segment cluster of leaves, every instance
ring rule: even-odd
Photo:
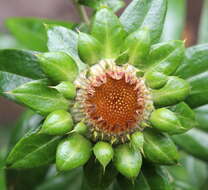
[[[22,176],[23,171],[8,171],[8,177],[14,185],[18,181],[23,180],[22,184],[26,183],[33,188],[38,184],[37,189],[103,189],[110,185],[109,189],[154,189],[155,186],[162,190],[172,188],[171,180],[168,176],[166,167],[152,166],[148,163],[143,166],[141,173],[133,185],[122,176],[118,175],[115,169],[112,165],[108,166],[104,175],[100,165],[92,159],[84,168],[80,168],[56,176],[54,168],[43,167],[28,171],[28,176]],[[185,134],[173,136],[173,140],[185,151],[202,160],[207,161],[208,156],[208,136],[206,132],[208,128],[207,86],[208,82],[207,78],[208,58],[208,44],[203,44],[188,48],[182,66],[177,70],[176,75],[189,81],[192,87],[191,95],[187,98],[186,103],[194,108],[197,116],[198,127]],[[11,147],[16,144],[15,148],[10,155],[7,162],[12,168],[19,168],[39,166],[54,162],[56,147],[61,138],[36,133],[43,118],[28,110],[23,116],[16,128],[16,130],[11,138]],[[49,24],[58,24],[73,29],[76,25],[69,23],[36,19],[15,19],[7,20],[7,27],[15,36],[24,47],[34,50],[43,51],[66,51],[80,63],[80,68],[83,67],[82,62],[76,54],[75,47],[71,42],[77,39],[77,35],[73,32],[62,27]],[[6,97],[10,99],[15,100],[14,96],[5,92],[9,91],[27,82],[39,79],[46,77],[40,68],[40,61],[32,51],[15,49],[17,50],[0,50],[0,92]],[[165,10],[162,4],[163,0],[153,0],[146,4],[136,4],[140,1],[134,1],[125,12],[129,13],[121,15],[121,21],[128,31],[134,30],[132,26],[136,28],[143,24],[150,23],[152,41],[156,41],[162,31],[161,23],[163,23],[164,16],[158,18],[157,13]],[[183,168],[168,168],[169,172],[178,180],[173,180],[174,186],[179,189],[199,189],[204,185],[205,177],[207,174],[205,170],[206,164],[185,154],[181,163],[187,167]],[[165,26],[162,39],[176,39],[180,38],[183,23],[174,23],[175,28],[171,30],[169,24],[170,20],[179,20],[180,14],[172,16],[169,11]],[[102,6],[111,6],[115,12],[123,5],[122,1],[110,1],[88,1],[80,0],[80,3],[98,9]],[[205,26],[206,8],[204,8],[201,27],[201,31],[203,38],[201,36],[198,42],[206,42]],[[29,178],[33,178],[38,176],[45,179],[40,186],[39,183],[29,183]],[[182,109],[172,108],[172,110],[177,110],[183,121],[187,116],[182,105]],[[48,45],[46,47],[46,34],[42,23],[47,23]],[[61,98],[54,94],[54,103],[59,102]],[[177,3],[170,1],[174,5],[184,5],[184,0]],[[125,22],[126,17],[132,18],[132,22]],[[155,14],[152,20],[150,20],[149,14]],[[177,8],[171,5],[173,13]],[[52,97],[39,97],[44,100]],[[196,172],[195,167],[203,168]],[[184,10],[181,8],[181,15],[184,15]],[[21,183],[18,183],[18,188],[21,189]],[[14,58],[16,62],[15,68],[13,62]],[[168,151],[164,149],[165,156]],[[145,15],[136,14],[141,12]],[[175,50],[169,53],[175,53]],[[193,186],[188,185],[190,182]],[[37,92],[32,93],[37,95]],[[191,170],[190,165],[193,166]],[[180,8],[185,6],[179,6]],[[28,35],[22,35],[23,33]],[[23,135],[24,137],[20,140]]]

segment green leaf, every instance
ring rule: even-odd
[[[201,106],[208,103],[208,51],[208,44],[201,44],[203,45],[199,45],[191,47],[186,50],[185,58],[183,62],[175,74],[176,75],[187,80],[190,83],[191,87],[191,92],[189,96],[186,101],[192,108],[197,108],[195,107]]]
[[[169,165],[176,164],[178,161],[178,157],[179,157],[176,146],[175,145],[169,137],[155,131],[156,130],[150,129],[145,129],[144,134],[144,140],[145,138],[143,149],[145,158],[150,161],[157,164]]]
[[[138,175],[140,171],[142,163],[142,157],[139,151],[134,149],[128,144],[121,144],[123,145],[119,145],[114,149],[115,151],[114,155],[114,159],[113,161],[116,168],[120,173],[128,178],[133,179],[135,179]]]
[[[105,59],[106,58],[116,58],[120,53],[121,49],[121,45],[123,42],[125,35],[126,35],[124,30],[117,17],[113,12],[106,8],[103,8],[98,11],[97,12],[94,18],[94,19],[91,32],[93,37],[94,37],[99,41],[101,42],[102,46],[102,53]]]
[[[170,75],[174,73],[181,63],[184,57],[185,48],[184,46],[184,42],[179,40],[173,40],[171,41],[165,42],[156,44],[152,46],[150,51],[149,60],[147,63],[146,67],[150,69],[148,70],[160,72],[166,75]]]
[[[13,147],[24,135],[30,131],[32,131],[38,128],[43,118],[42,117],[31,110],[27,109],[29,110],[24,111],[20,116],[16,122],[14,127],[13,128],[10,139],[9,145],[9,149],[13,148]]]
[[[192,129],[186,133],[184,134],[171,136],[176,144],[185,151],[199,159],[206,161],[208,161],[208,134],[198,129],[194,128]]]
[[[16,101],[25,105],[29,107],[38,113],[43,114],[41,115],[46,115],[51,112],[60,109],[67,110],[69,105],[69,101],[67,100],[56,90],[48,87],[46,82],[43,80],[36,80],[38,81],[34,81],[27,83],[26,83],[18,87],[10,92],[8,93],[14,96]]]
[[[186,14],[186,0],[168,0],[168,6],[167,13],[166,17],[161,41],[176,40],[178,40],[182,38],[182,34],[185,26]]]
[[[116,12],[117,11],[123,7],[124,7],[125,4],[123,0],[78,0],[79,3],[90,7],[98,10],[99,9],[104,6],[105,6],[109,8],[113,10],[112,11]]]
[[[0,71],[0,95],[1,95],[9,99],[14,100],[15,100],[14,96],[10,95],[12,94],[4,93],[10,91],[18,87],[19,86],[31,81],[32,81],[32,79],[24,77],[14,74],[6,72]]]
[[[5,21],[5,24],[8,29],[16,38],[16,39],[29,49],[39,51],[47,51],[47,37],[46,32],[44,26],[44,24],[55,24],[67,27],[68,28],[73,28],[74,26],[75,25],[69,22],[52,20],[36,18],[24,18],[18,17],[16,18],[10,18]]]
[[[190,190],[192,188],[197,189],[201,189],[202,185],[207,181],[208,172],[206,163],[200,160],[182,152],[181,151],[180,158],[180,165],[175,166],[171,166],[167,168],[173,178],[174,178],[173,183],[176,187],[180,187],[181,185],[182,184],[186,184],[184,185],[190,186]]]
[[[151,190],[146,178],[145,177],[141,171],[139,175],[133,182],[132,184],[132,181],[121,175],[118,175],[117,179],[119,186],[119,190]]]
[[[84,69],[86,66],[80,59],[78,55],[78,46],[77,48],[78,40],[78,34],[71,30],[61,26],[47,25],[46,25],[48,40],[48,47],[49,51],[56,52],[64,52],[69,54],[76,62],[80,70]]]
[[[137,30],[129,35],[125,40],[124,45],[127,52],[128,50],[129,59],[129,63],[139,67],[140,64],[145,64],[146,59],[150,49],[150,39],[149,30],[145,28],[143,29],[141,29]]]
[[[167,0],[133,0],[123,13],[120,18],[121,22],[124,27],[126,31],[130,33],[140,28],[142,28],[146,27],[150,30],[150,34],[152,43],[159,41],[163,28],[166,13],[167,7]]]
[[[103,168],[96,160],[93,156],[87,163],[84,167],[84,178],[83,189],[97,190],[104,190],[108,188],[116,177],[118,173],[112,163],[110,163],[106,168],[104,173]],[[88,186],[88,188],[85,187]]]
[[[43,183],[39,185],[36,189],[37,190],[58,190],[56,189],[65,190],[81,190],[82,181],[83,175],[83,169],[81,168],[77,168],[67,172],[61,173],[58,175],[55,173],[54,175],[47,177],[46,178]]]
[[[196,119],[198,123],[197,128],[201,129],[207,132],[208,132],[208,104],[207,104],[205,105],[204,105],[195,109],[194,110],[194,111],[196,115]]]
[[[58,146],[56,156],[56,165],[58,170],[61,171],[65,171],[70,170],[83,165],[88,161],[91,155],[91,150],[92,146],[90,142],[84,137],[78,134],[75,133],[70,136],[62,141],[61,142]]]
[[[198,35],[198,41],[199,45],[201,43],[208,43],[208,31],[207,33],[208,29],[208,0],[204,0],[203,2],[201,15],[200,19],[200,23]]]
[[[15,190],[24,190],[28,189],[32,190],[36,189],[37,186],[44,181],[46,174],[47,174],[48,166],[41,166],[43,167],[39,167],[30,169],[7,169],[7,180],[8,186],[12,186],[10,185],[15,184]]]
[[[170,180],[168,177],[168,174],[166,169],[158,166],[151,165],[147,164],[149,165],[145,167],[142,169],[142,172],[151,189],[157,188],[157,190],[173,190]]]
[[[68,81],[73,82],[76,78],[78,73],[78,69],[76,64],[72,58],[67,54],[63,52],[47,52],[49,53],[37,54],[37,56],[40,61],[40,65],[45,74],[53,81],[57,82]]]
[[[172,190],[172,186],[168,177],[168,173],[167,172],[164,168],[157,166],[152,165],[148,163],[149,166],[146,166],[142,168],[142,170],[139,175],[135,180],[133,184],[132,181],[131,181],[120,175],[118,175],[117,180],[119,184],[121,190]]]
[[[32,168],[50,164],[51,163],[55,160],[55,156],[56,148],[60,139],[59,137],[55,137],[55,138],[48,135],[41,134],[37,134],[37,131],[35,131],[28,134],[27,134],[21,139],[18,142],[14,147],[11,152],[10,152],[6,162],[9,168],[23,169],[24,168]]]
[[[189,94],[190,92],[190,86],[188,82],[180,78],[174,76],[170,76],[168,80],[164,87],[163,87],[160,89],[155,89],[151,91],[154,103],[157,106],[165,106],[172,105],[184,100]]]
[[[5,50],[0,50],[0,70],[3,71],[11,73],[25,77],[36,79],[44,78],[45,76],[41,69],[39,65],[39,61],[35,55],[34,56],[34,52],[29,51],[25,50],[7,49],[3,49]]]
[[[2,148],[0,151],[0,189],[2,190],[6,190],[6,178],[5,173],[6,175],[4,167],[5,165],[4,157],[2,152]]]

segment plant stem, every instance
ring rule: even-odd
[[[90,23],[90,21],[85,8],[84,7],[84,6],[79,5],[77,2],[77,0],[72,0],[72,2],[76,9],[79,14],[81,20],[83,20],[88,26]]]

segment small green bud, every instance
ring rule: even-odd
[[[163,87],[166,83],[168,79],[168,78],[165,74],[155,71],[148,71],[145,75],[146,82],[147,84],[150,88],[154,88],[155,89]]]
[[[84,62],[90,65],[96,64],[101,58],[101,45],[99,41],[92,36],[89,35],[85,33],[79,32],[78,45],[78,49],[80,57]]]
[[[67,111],[63,110],[58,110],[49,114],[45,120],[40,131],[40,133],[52,135],[63,135],[72,130],[73,125],[73,121],[71,115]]]
[[[40,60],[40,65],[45,74],[52,80],[56,82],[68,81],[72,82],[76,79],[78,72],[78,68],[75,62],[70,56],[63,52],[49,52],[47,53],[37,54],[37,56]]]
[[[84,124],[84,122],[81,122],[77,123],[72,131],[73,132],[75,132],[82,135],[86,135],[88,131],[88,129],[87,125]]]
[[[75,133],[73,133],[73,134],[62,141],[58,146],[56,156],[56,166],[59,172],[60,171],[67,171],[76,168],[85,164],[89,159],[91,155],[91,150],[92,146],[90,142],[87,139],[80,135]]]
[[[185,132],[198,125],[199,120],[196,120],[195,114],[193,110],[185,103],[183,102],[178,103],[180,104],[175,105],[170,108],[175,114],[180,121],[181,124],[184,129],[183,133],[184,132]]]
[[[105,170],[105,168],[112,159],[113,158],[113,154],[114,154],[112,146],[108,143],[106,142],[101,141],[97,142],[93,149],[93,151],[96,157],[99,161],[103,167]]]
[[[150,49],[150,45],[151,41],[149,31],[147,28],[142,28],[144,29],[140,29],[130,34],[125,40],[125,46],[124,44],[126,50],[128,50],[129,60],[130,63],[137,66],[140,64],[144,63],[146,57]]]
[[[135,179],[138,175],[140,171],[142,162],[142,157],[139,151],[140,150],[136,150],[130,147],[129,144],[124,144],[120,145],[115,148],[114,159],[114,164],[116,168],[120,173],[128,178]]]
[[[178,162],[179,156],[177,149],[175,145],[171,139],[169,137],[162,134],[152,129],[148,128],[147,128],[143,131],[144,137],[144,147],[143,145],[144,154],[145,158],[150,161],[156,164],[169,165],[175,164]]]
[[[154,103],[157,106],[166,106],[175,104],[182,101],[189,95],[190,91],[190,86],[188,82],[180,78],[173,76],[170,77],[168,77],[168,80],[166,84],[160,89],[155,90],[157,89],[152,90],[152,95]]]
[[[157,129],[163,132],[166,132],[170,134],[177,134],[182,133],[187,130],[186,129],[182,127],[180,121],[175,114],[175,113],[165,108],[160,108],[162,109],[158,109],[151,114],[150,120],[153,126]]]
[[[68,81],[63,81],[65,82],[62,82],[56,86],[52,88],[58,89],[57,90],[62,94],[63,94],[64,97],[70,99],[74,99],[76,95],[76,88],[74,84]]]
[[[144,140],[143,133],[139,131],[136,132],[131,135],[131,144],[137,151],[138,149],[142,151],[143,150],[143,146]]]

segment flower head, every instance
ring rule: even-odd
[[[183,133],[192,127],[193,114],[191,109],[183,102],[190,92],[190,87],[187,81],[173,75],[182,61],[184,53],[184,45],[182,41],[176,40],[154,44],[158,35],[148,24],[129,31],[128,27],[124,27],[114,13],[106,8],[101,8],[95,15],[90,34],[79,32],[75,32],[59,26],[53,26],[48,28],[49,37],[53,32],[65,34],[57,39],[63,39],[62,43],[58,47],[54,53],[54,45],[49,53],[37,53],[40,65],[47,79],[29,82],[17,88],[10,92],[15,100],[31,108],[46,117],[39,133],[51,135],[64,136],[63,140],[59,143],[56,154],[56,161],[57,169],[61,171],[69,170],[86,164],[91,156],[92,150],[95,156],[104,168],[112,161],[118,171],[127,177],[134,178],[139,174],[142,162],[142,155],[151,162],[159,164],[175,164],[178,159],[177,149],[168,135]],[[64,38],[70,38],[72,42],[64,51]],[[187,118],[184,111],[190,112],[191,118]],[[53,43],[53,38],[49,39],[49,44]]]
[[[137,77],[137,73],[139,70],[130,65],[117,66],[113,60],[105,59],[107,60],[102,60],[97,64],[91,67],[80,75],[75,82],[75,84],[78,90],[77,94],[75,107],[73,111],[76,120],[80,121],[84,119],[89,128],[92,132],[93,138],[96,139],[106,140],[112,142],[119,141],[124,142],[127,140],[127,136],[138,130],[142,130],[146,121],[147,121],[153,108],[153,106],[149,91],[141,77]]]

